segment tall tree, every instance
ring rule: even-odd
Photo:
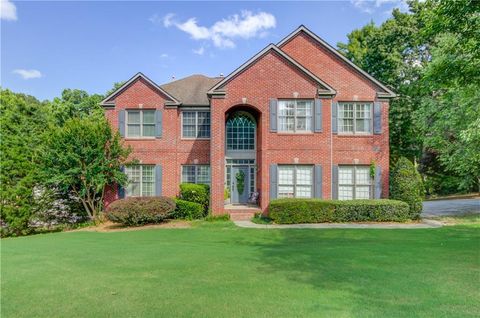
[[[83,118],[73,118],[66,120],[62,127],[52,126],[45,135],[41,161],[42,174],[44,183],[67,193],[71,193],[81,201],[86,212],[93,221],[102,210],[106,185],[117,184],[125,185],[127,177],[120,170],[121,165],[128,164],[127,159],[130,152],[129,148],[124,147],[119,134],[113,132],[107,120],[103,117],[90,116]]]
[[[40,142],[40,137],[47,121],[45,109],[46,105],[41,103],[32,96],[14,93],[9,90],[0,89],[0,192],[0,217],[2,228],[10,234],[20,235],[28,232],[29,221],[34,209],[33,190],[38,181],[38,167],[35,160]]]

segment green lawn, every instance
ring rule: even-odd
[[[161,317],[413,317],[460,317],[477,316],[480,312],[480,228],[478,224],[419,230],[351,230],[335,229],[263,230],[238,228],[229,222],[201,223],[191,229],[157,229],[112,233],[78,232],[48,234],[2,240],[1,261],[1,317]]]

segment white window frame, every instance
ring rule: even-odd
[[[125,112],[125,138],[130,139],[155,139],[156,131],[153,136],[144,136],[143,134],[144,126],[144,121],[143,119],[144,115],[144,111],[148,111],[153,112],[154,116],[154,120],[153,124],[154,128],[154,132],[156,128],[156,110],[154,109],[132,109],[128,110],[128,108]],[[140,114],[140,135],[138,136],[130,136],[128,135],[129,131],[128,126],[129,124],[128,119],[128,115],[129,113],[133,113],[135,112],[139,112]]]
[[[198,140],[196,139],[203,140],[209,140],[211,137],[211,111],[209,110],[190,110],[186,109],[181,111],[181,137],[182,139],[191,140]],[[199,128],[198,130],[199,125],[198,120],[198,113],[201,112],[209,113],[210,118],[209,131],[209,137],[197,137]],[[183,116],[185,112],[188,112],[195,113],[195,137],[185,136],[184,135],[184,129]]]
[[[338,134],[343,135],[373,135],[373,102],[346,101],[342,102],[338,102],[337,117],[337,126]],[[368,132],[357,132],[357,119],[368,119],[366,118],[357,118],[357,107],[361,104],[368,104],[370,107],[370,123]],[[341,121],[345,118],[340,116],[340,106],[345,104],[353,104],[353,118],[347,118],[353,120],[353,131],[349,132],[341,131],[341,127],[343,127],[343,122]]]
[[[145,196],[143,192],[143,171],[144,167],[151,167],[153,171],[153,185],[152,194],[147,197],[154,196],[155,196],[156,192],[156,175],[155,165],[133,165],[131,166],[126,166],[125,169],[125,174],[128,176],[127,168],[128,169],[132,167],[140,167],[140,195],[132,195],[128,193],[128,184],[125,188],[125,196],[128,197],[143,197]]]
[[[368,169],[369,178],[369,182],[368,186],[369,190],[369,198],[365,199],[373,199],[373,184],[372,179],[370,176],[370,167],[366,165],[340,165],[339,164],[338,169],[346,168],[353,169],[353,174],[352,178],[353,183],[351,184],[341,184],[340,182],[340,178],[338,178],[337,192],[339,195],[340,191],[340,187],[343,186],[352,187],[352,198],[351,200],[356,200],[356,187],[359,186],[367,186],[367,184],[357,184],[357,169],[360,168]],[[348,200],[350,199],[339,199],[342,200]],[[340,170],[338,174],[339,176],[340,174]],[[363,199],[365,198],[360,198]]]
[[[313,99],[279,99],[277,103],[277,125],[278,129],[277,131],[281,133],[293,133],[291,134],[298,133],[300,134],[305,133],[313,133],[314,127],[314,112],[315,104]],[[280,119],[282,117],[286,117],[280,115],[280,103],[282,103],[283,102],[293,102],[294,104],[294,130],[281,130]],[[308,130],[297,130],[297,103],[299,101],[307,101],[311,102],[311,109],[310,116],[298,116],[299,117],[303,117],[310,118],[310,129]]]
[[[180,182],[183,183],[190,183],[188,182],[184,182],[183,179],[183,171],[185,167],[194,167],[194,182],[192,183],[199,184],[205,184],[210,185],[211,183],[211,170],[210,165],[204,164],[191,164],[193,165],[187,164],[189,165],[181,165],[181,171]],[[198,180],[199,171],[199,167],[208,167],[209,173],[209,183],[199,183]]]
[[[278,182],[277,187],[277,198],[285,198],[281,196],[280,195],[280,186],[293,186],[293,198],[297,198],[296,194],[297,186],[297,168],[300,167],[309,167],[311,172],[311,182],[310,186],[311,192],[310,190],[311,195],[310,198],[314,198],[314,166],[312,165],[296,165],[284,164],[281,164],[277,165],[277,178]],[[293,183],[292,185],[288,184],[281,184],[280,181],[280,169],[283,167],[293,167],[294,169],[293,179]],[[302,186],[307,186],[305,185],[299,185]]]

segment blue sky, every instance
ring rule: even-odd
[[[171,80],[172,76],[179,78],[198,73],[210,76],[226,75],[270,43],[276,43],[302,23],[334,46],[340,41],[345,42],[347,33],[373,20],[377,25],[388,18],[393,7],[406,8],[403,0],[363,0],[316,2],[102,2],[33,2],[1,0],[1,86],[19,92],[30,94],[42,100],[59,96],[63,88],[76,88],[85,90],[90,93],[103,93],[112,87],[113,83],[128,79],[139,70],[156,82],[162,84]]]

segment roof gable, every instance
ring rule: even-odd
[[[131,78],[120,87],[101,101],[100,105],[107,107],[112,107],[116,105],[114,99],[122,92],[132,84],[140,79],[144,80],[149,84],[155,89],[167,97],[171,101],[167,101],[166,104],[173,105],[180,105],[181,102],[159,86],[154,82],[143,74],[144,73],[139,72]]]
[[[251,58],[246,62],[215,85],[209,90],[208,94],[215,95],[223,94],[226,93],[220,89],[235,77],[241,73],[252,65],[263,56],[272,51],[276,53],[281,57],[287,61],[304,74],[322,86],[322,89],[319,89],[319,95],[333,95],[337,92],[326,83],[319,78],[311,72],[281,50],[274,44],[270,44],[261,51]]]
[[[386,92],[384,93],[378,93],[378,97],[391,98],[395,97],[397,95],[386,86],[352,62],[333,47],[303,25],[302,25],[279,42],[277,45],[280,48],[294,38],[300,34],[303,33],[307,35],[329,51],[335,56],[350,66],[370,81],[377,85],[380,88]]]

